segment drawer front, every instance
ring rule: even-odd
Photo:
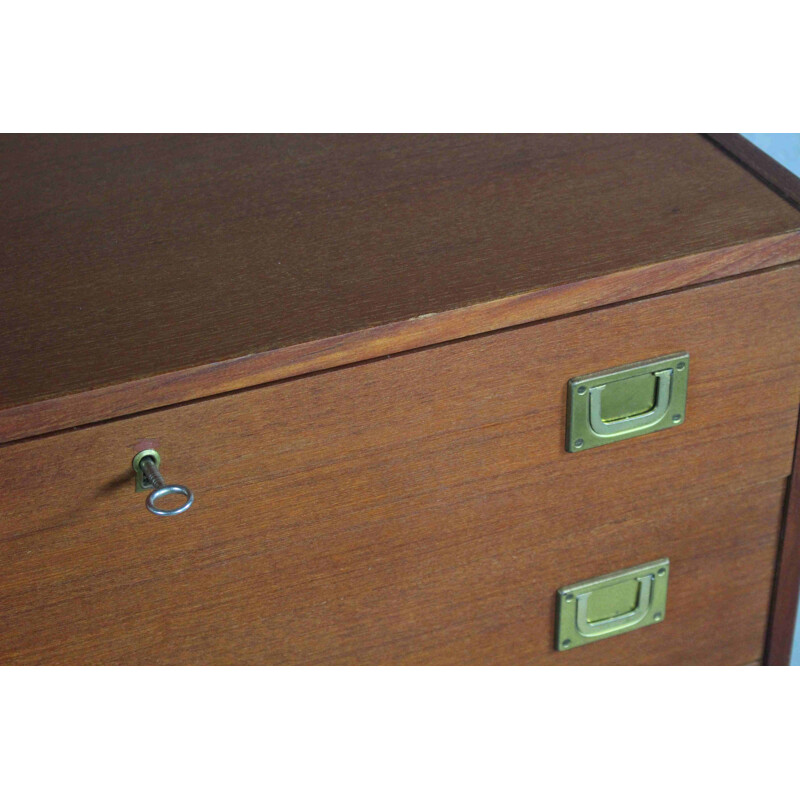
[[[481,337],[4,447],[0,470],[0,662],[15,663],[744,663],[761,658],[786,478],[789,472],[800,391],[800,269],[789,268]],[[568,378],[684,349],[692,357],[686,420],[680,427],[578,453],[563,450]],[[672,560],[667,615],[662,623],[564,653],[553,649],[555,593],[560,586],[663,557]],[[147,446],[160,450],[165,477],[195,490],[195,505],[182,516],[162,520],[145,512],[144,495],[133,493],[132,455]]]

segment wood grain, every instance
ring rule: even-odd
[[[776,568],[772,606],[765,660],[766,665],[775,666],[784,666],[790,664],[800,592],[800,416],[799,416],[792,476],[789,482],[780,548],[780,553]]]
[[[551,318],[780,265],[800,256],[800,233],[793,233],[607,275],[563,286],[558,286],[311,342],[108,387],[55,398],[0,411],[0,443],[123,416],[320,371],[518,325]]]
[[[780,554],[777,565],[765,658],[765,665],[786,665],[790,663],[800,591],[800,451],[796,449],[793,472],[787,495],[786,510],[781,540]],[[800,209],[800,178],[739,134],[706,134],[710,139],[795,207]],[[797,439],[800,448],[800,427]]]
[[[762,656],[787,475],[790,471],[800,389],[800,268],[785,269],[503,332],[5,447],[0,475],[0,662],[20,663],[748,663]],[[686,424],[671,430],[571,455],[563,451],[566,383],[569,377],[683,349],[692,355]],[[554,594],[558,586],[663,556],[673,563],[667,618],[661,625],[561,654],[552,650]],[[148,444],[159,447],[167,479],[190,484],[198,499],[189,513],[171,520],[151,518],[132,489],[131,455]]]
[[[760,179],[788,202],[800,210],[800,178],[771,157],[740,134],[706,134],[707,137]]]
[[[156,390],[165,402],[179,402],[191,392],[213,393],[284,372],[318,367],[437,340],[441,333],[392,342],[390,329],[343,355],[336,337],[537,291],[578,284],[575,297],[554,305],[572,310],[616,296],[630,297],[633,286],[649,294],[665,288],[633,273],[629,290],[622,289],[627,271],[723,249],[722,262],[767,264],[799,258],[796,237],[773,239],[763,251],[761,241],[799,230],[800,214],[702,137],[681,135],[407,136],[3,136],[0,145],[0,408],[10,409],[165,375]],[[75,407],[34,407],[4,422],[5,439],[99,419],[110,405],[85,397]],[[251,364],[238,362],[219,370],[208,365],[310,343],[311,349],[276,359],[306,361],[300,368],[266,366],[259,360],[251,378],[241,378]],[[462,335],[508,323],[481,309],[465,319]],[[501,312],[524,322],[529,299]],[[199,367],[203,380],[178,374],[171,394],[172,375]],[[673,263],[666,284],[680,280]],[[614,275],[607,284],[589,285],[589,281]],[[152,406],[146,399],[129,412]],[[729,252],[742,243],[756,248]]]

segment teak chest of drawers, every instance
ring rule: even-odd
[[[160,136],[0,136],[0,663],[529,664],[734,664],[787,662],[797,597],[800,500],[794,457],[800,393],[800,193],[793,178],[737,137],[680,135]],[[685,407],[645,435],[570,449],[568,392],[601,402],[572,379],[673,354],[672,391],[687,375]],[[558,651],[556,629],[562,586],[669,558],[666,615],[656,624]],[[163,477],[192,489],[193,507],[169,519],[148,513],[130,462],[146,449],[159,452]]]

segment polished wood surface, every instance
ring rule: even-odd
[[[0,407],[6,409],[303,344],[542,289],[567,285],[799,230],[800,214],[704,138],[690,135],[320,136],[114,136],[5,136],[0,139],[0,253]],[[63,425],[97,420],[97,409],[84,420],[65,414]],[[45,423],[22,434],[52,429]]]
[[[800,591],[800,415],[798,421],[798,433],[793,472],[788,492],[781,542],[780,553],[776,566],[773,598],[764,664],[772,666],[788,665],[791,658]],[[718,146],[796,208],[800,209],[800,178],[740,134],[706,134]]]
[[[800,233],[791,233],[568,284],[376,327],[271,351],[75,394],[66,395],[0,411],[0,443],[105,420],[371,359],[575,312],[785,264],[800,255]]]
[[[796,208],[800,209],[800,178],[740,134],[732,133],[707,134],[708,138],[755,175],[782,197]]]
[[[789,483],[779,555],[776,566],[772,608],[767,642],[765,664],[773,666],[784,666],[790,664],[800,592],[800,417],[799,417],[792,477]]]
[[[762,657],[786,480],[790,471],[800,389],[800,268],[786,268],[402,355],[4,447],[0,470],[0,662],[23,663],[749,663]],[[671,430],[571,455],[563,451],[566,381],[573,376],[683,349],[692,355],[686,423]],[[561,654],[552,650],[554,594],[558,586],[664,556],[673,559],[666,621],[656,626]],[[145,513],[142,494],[134,495],[130,457],[150,444],[161,450],[167,480],[187,483],[197,493],[196,507],[176,519],[157,519]]]

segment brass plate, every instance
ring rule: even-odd
[[[568,452],[578,452],[602,445],[674,427],[685,421],[689,365],[689,355],[686,351],[570,379],[568,386],[566,448]]]
[[[558,590],[556,637],[556,650],[566,650],[648,626],[663,620],[665,616],[669,570],[669,558],[662,559],[564,587]]]

